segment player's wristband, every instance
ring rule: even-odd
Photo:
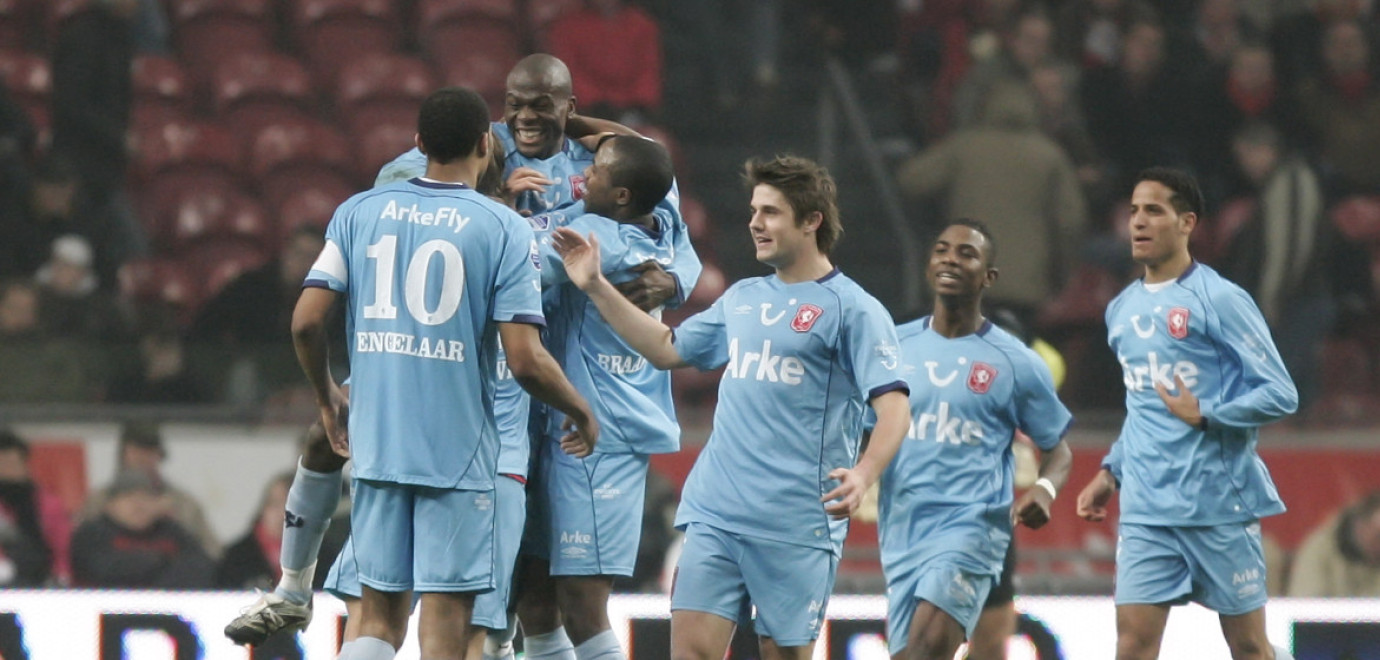
[[[1197,425],[1197,429],[1203,432],[1207,432],[1210,426],[1209,419],[1204,415],[1200,415],[1200,420]]]
[[[1057,498],[1057,490],[1051,481],[1047,478],[1042,477],[1036,480],[1034,485],[1042,488],[1050,495],[1051,499]]]

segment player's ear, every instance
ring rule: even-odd
[[[414,136],[414,143],[415,145],[424,156],[427,151],[426,147],[423,144],[420,137],[420,133],[416,133]]]
[[[1181,223],[1181,228],[1184,234],[1190,234],[1196,226],[1198,219],[1198,215],[1194,212],[1187,212],[1189,213],[1180,214],[1179,218]]]
[[[626,187],[615,187],[614,190],[615,202],[621,206],[630,206],[633,202],[633,195],[630,189]]]
[[[819,211],[813,211],[804,219],[800,226],[807,232],[815,232],[820,228],[823,222],[823,214]]]
[[[990,287],[994,285],[999,278],[999,270],[993,266],[987,269],[984,281],[984,287]]]
[[[486,131],[480,140],[477,141],[475,155],[480,158],[489,159],[493,146],[493,133]]]
[[[567,101],[567,115],[575,115],[577,110],[576,99],[575,95],[572,94]]]

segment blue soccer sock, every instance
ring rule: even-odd
[[[340,499],[342,474],[340,470],[328,473],[316,472],[303,467],[299,461],[294,480],[289,490],[286,506],[286,515],[280,552],[282,576],[275,590],[276,595],[299,604],[305,604],[311,597],[317,558],[331,516],[335,511]]]
[[[396,649],[382,639],[370,637],[360,637],[349,644],[348,648],[343,646],[341,654],[338,656],[338,660],[393,660],[396,655]]]
[[[524,637],[525,658],[529,660],[576,660],[574,647],[562,626],[549,633],[528,636]]]
[[[605,630],[582,643],[574,649],[574,654],[577,660],[627,660],[615,634],[612,630]]]

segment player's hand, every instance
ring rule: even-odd
[[[592,234],[586,239],[577,232],[565,227],[555,229],[551,237],[552,246],[562,258],[567,275],[573,284],[582,290],[587,290],[600,276],[601,263],[598,239]]]
[[[639,274],[638,278],[616,285],[616,288],[631,302],[644,311],[649,312],[663,305],[675,295],[677,290],[676,280],[654,260],[648,260],[630,269]]]
[[[1012,525],[1022,524],[1032,529],[1038,529],[1046,524],[1051,518],[1051,508],[1054,500],[1043,487],[1034,487],[1027,490],[1021,498],[1013,504],[1011,512]]]
[[[555,182],[540,172],[530,167],[518,167],[510,174],[505,184],[508,195],[514,197],[525,192],[545,193],[545,187]]]
[[[1105,520],[1107,513],[1107,506],[1116,490],[1115,478],[1107,470],[1103,469],[1098,472],[1079,494],[1076,503],[1076,510],[1079,517],[1092,522],[1099,522]]]
[[[1177,393],[1171,396],[1162,383],[1156,383],[1155,388],[1160,397],[1172,414],[1186,423],[1196,428],[1199,424],[1202,418],[1198,399],[1190,391],[1180,376],[1176,375],[1174,381]]]
[[[328,401],[320,406],[320,415],[322,427],[325,431],[333,452],[347,459],[350,455],[348,433],[349,402],[347,395],[332,382],[330,389],[330,396]]]
[[[561,439],[560,444],[562,451],[577,458],[583,458],[588,456],[593,452],[599,432],[599,425],[591,415],[586,423],[578,424],[568,416],[562,424],[562,429],[568,432]]]
[[[836,468],[829,473],[828,477],[839,482],[839,486],[822,496],[820,501],[825,504],[825,511],[835,519],[846,519],[858,510],[870,485],[860,470],[844,468]]]

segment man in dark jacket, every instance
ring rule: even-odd
[[[101,515],[82,524],[74,533],[72,543],[74,586],[112,588],[195,589],[213,587],[215,567],[196,539],[167,515],[156,484],[143,472],[128,470],[119,475],[109,488],[106,502]]]

